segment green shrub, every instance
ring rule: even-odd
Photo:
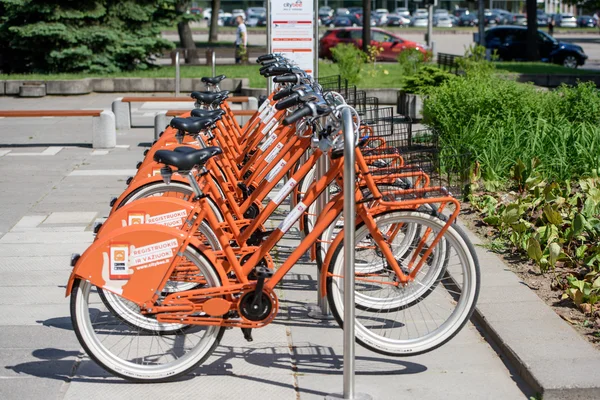
[[[406,77],[414,75],[424,64],[426,60],[425,55],[421,52],[413,48],[409,48],[402,51],[398,54],[397,60],[401,68],[401,74]]]
[[[505,182],[509,179],[511,167],[520,159],[527,162],[535,158],[539,159],[539,171],[544,179],[564,180],[583,175],[600,168],[600,128],[598,124],[600,109],[600,97],[591,85],[581,84],[573,88],[563,87],[553,92],[541,91],[533,86],[506,80],[494,75],[480,74],[467,75],[446,81],[443,85],[430,88],[424,106],[425,121],[439,129],[441,145],[452,148],[457,152],[472,152],[481,165],[481,175],[485,180]]]
[[[361,79],[361,71],[366,59],[366,55],[352,44],[346,44],[340,43],[331,49],[332,56],[338,67],[342,79],[346,79],[349,85],[357,85]]]
[[[412,75],[405,78],[402,84],[402,90],[408,93],[421,94],[427,94],[432,88],[440,86],[456,77],[453,74],[431,65],[426,65],[421,67]]]

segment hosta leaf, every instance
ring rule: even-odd
[[[580,234],[583,230],[585,226],[586,219],[585,218],[582,214],[578,213],[577,213],[574,218],[572,223],[572,227],[574,236],[576,236]]]
[[[521,212],[520,214],[519,205],[517,204],[511,204],[506,207],[506,209],[502,216],[502,223],[509,225],[514,223],[518,221],[520,217]]]
[[[557,243],[553,242],[548,246],[549,254],[549,263],[553,268],[555,265],[557,260],[561,253],[561,246]]]
[[[576,249],[575,254],[577,259],[582,259],[585,255],[586,251],[588,247],[587,245],[583,244]]]
[[[528,241],[527,254],[528,252],[529,257],[539,263],[542,257],[542,252],[540,244],[535,238],[530,237]]]
[[[562,217],[555,207],[552,206],[548,204],[544,206],[543,211],[544,215],[548,221],[549,222],[557,226],[558,226],[562,225],[563,221]]]
[[[500,222],[500,218],[498,216],[494,215],[495,216],[489,216],[484,218],[483,221],[484,222],[489,225],[494,226],[498,226]]]

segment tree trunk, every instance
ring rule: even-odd
[[[179,0],[176,4],[176,13],[179,18],[177,25],[178,32],[180,43],[179,47],[185,49],[185,63],[199,63],[200,61],[195,51],[196,47],[192,34],[192,31],[187,20],[180,18],[186,13],[188,8],[190,5],[190,1],[184,0]]]
[[[530,61],[538,61],[540,57],[539,52],[537,41],[538,30],[537,23],[537,4],[536,0],[527,0],[526,4],[527,12],[526,11],[527,18],[527,26],[526,43],[528,56]]]
[[[208,43],[215,43],[218,39],[218,17],[220,8],[221,0],[212,0],[211,3],[212,10],[211,11],[211,18],[210,25],[209,38]]]
[[[371,0],[363,0],[363,32],[362,37],[363,41],[362,46],[362,50],[368,55],[368,46],[370,46],[371,40],[370,22],[371,12]]]

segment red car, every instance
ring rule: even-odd
[[[412,48],[421,51],[425,56],[426,52],[425,46],[414,42],[404,40],[393,34],[377,28],[371,28],[371,44],[384,48],[377,60],[388,61],[396,61],[398,55],[402,50]],[[340,43],[351,43],[360,49],[362,48],[362,27],[356,28],[348,28],[332,29],[328,30],[320,40],[319,58],[325,58],[332,59],[331,48]]]

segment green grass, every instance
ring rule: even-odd
[[[69,80],[89,78],[175,78],[175,67],[169,66],[164,66],[147,70],[115,73],[111,74],[93,74],[79,73],[57,74],[0,74],[0,80],[38,80],[42,81],[47,80]],[[258,66],[226,65],[216,67],[217,74],[224,74],[229,77],[234,78],[250,78],[250,87],[266,87],[265,79],[260,75]],[[181,66],[181,78],[198,78],[211,75],[212,71],[211,67],[205,66]]]
[[[106,74],[69,73],[65,74],[0,74],[0,80],[69,80],[99,77],[97,78],[174,78],[176,69],[170,65],[147,70]],[[358,86],[362,88],[399,88],[401,84],[402,69],[398,63],[378,63],[377,74],[369,75],[369,65],[364,65],[361,80]],[[551,64],[540,63],[496,62],[496,69],[501,72],[517,73],[566,74],[578,74],[583,75],[600,73],[598,71],[579,69],[574,70]],[[250,78],[250,87],[257,88],[266,87],[266,80],[259,73],[259,65],[253,64],[247,66],[235,65],[223,65],[216,68],[217,74],[223,74],[232,78]],[[182,78],[198,78],[211,75],[212,71],[210,67],[204,66],[182,66],[181,71]],[[329,61],[320,61],[319,66],[319,76],[339,75],[339,71],[337,65]]]
[[[58,74],[0,74],[0,80],[37,80],[41,81],[50,80],[69,80],[99,77],[97,78],[173,78],[175,74],[175,67],[165,66],[157,68],[141,71],[124,72],[111,74],[88,74],[80,73]],[[395,63],[382,63],[380,72],[375,78],[363,77],[360,87],[383,88],[400,87],[399,65]],[[259,88],[266,87],[266,79],[259,74],[259,65],[253,65],[243,66],[239,65],[225,65],[216,67],[217,74],[223,74],[232,78],[250,78],[250,87]],[[198,78],[212,75],[212,68],[205,66],[182,66],[181,71],[181,78]],[[337,66],[330,62],[319,62],[319,76],[329,76],[339,74]],[[388,71],[387,75],[383,73],[384,69]]]
[[[577,75],[598,75],[600,72],[597,70],[588,70],[579,68],[575,69],[566,68],[555,64],[537,62],[499,62],[494,64],[498,71],[504,71],[512,73],[527,74],[554,74]]]

